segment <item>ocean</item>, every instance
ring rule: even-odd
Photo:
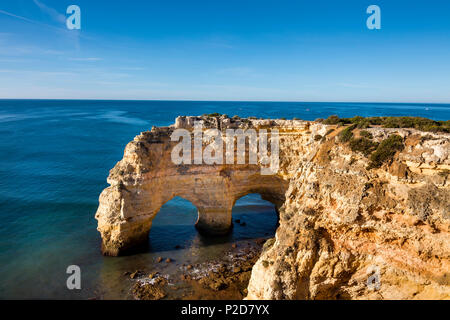
[[[205,238],[197,233],[194,226],[197,216],[195,207],[186,200],[176,198],[164,205],[154,221],[149,238],[150,245],[147,252],[125,257],[103,257],[100,252],[100,236],[96,229],[97,222],[94,218],[100,193],[107,185],[106,180],[109,170],[122,158],[125,145],[142,131],[150,130],[152,126],[170,125],[178,115],[198,115],[217,112],[244,117],[280,118],[313,120],[335,114],[342,117],[363,116],[420,116],[438,120],[450,120],[450,104],[342,103],[167,101],[90,101],[58,100],[0,100],[0,243],[0,299],[88,299],[94,297],[118,299],[130,298],[129,287],[123,279],[123,272],[150,267],[157,256],[169,257],[178,262],[167,266],[167,272],[178,267],[179,263],[191,263],[219,258],[232,244],[251,239],[273,235],[277,225],[277,218],[273,206],[256,195],[250,195],[240,199],[233,210],[233,217],[248,222],[246,227],[237,225],[229,236],[214,238]],[[66,267],[74,264],[81,267],[82,289],[70,291],[66,286]],[[177,244],[182,249],[174,249]]]

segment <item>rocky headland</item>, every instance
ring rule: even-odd
[[[124,158],[111,170],[108,181],[111,185],[102,192],[96,217],[102,238],[102,250],[105,255],[120,255],[134,250],[147,241],[152,221],[161,206],[176,195],[191,201],[199,210],[197,225],[201,232],[222,234],[232,227],[231,210],[236,200],[249,193],[258,193],[276,205],[280,221],[275,238],[268,241],[252,269],[246,293],[246,299],[450,299],[450,134],[436,130],[426,131],[410,128],[388,128],[359,119],[352,121],[320,121],[252,119],[214,115],[198,117],[178,117],[174,125],[141,133],[125,147]],[[279,167],[275,175],[261,175],[260,164],[215,164],[175,165],[169,155],[178,142],[170,141],[171,132],[180,128],[192,131],[195,121],[203,121],[205,127],[223,131],[229,128],[279,130]]]

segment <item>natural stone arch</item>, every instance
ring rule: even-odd
[[[198,210],[198,219],[196,223],[197,229],[202,233],[219,235],[228,233],[232,225],[232,209],[237,199],[251,193],[260,193],[262,198],[275,204],[276,208],[280,206],[285,189],[285,181],[275,176],[267,176],[256,178],[250,169],[250,175],[246,174],[240,177],[231,178],[231,181],[221,176],[218,170],[207,175],[182,175],[161,179],[153,179],[142,185],[136,186],[112,186],[104,190],[100,197],[100,204],[96,217],[99,221],[98,229],[102,234],[102,251],[107,255],[119,255],[138,245],[147,241],[152,222],[162,206],[173,198],[177,196],[190,201]],[[252,187],[243,189],[240,187],[243,179]],[[255,185],[259,183],[264,184],[261,188]],[[151,187],[154,183],[157,187]],[[186,189],[181,192],[180,188]]]
[[[235,195],[235,198],[233,203],[233,207],[238,200],[248,195],[252,194],[256,194],[260,195],[262,199],[267,201],[273,204],[276,210],[277,210],[281,207],[285,200],[284,193],[282,196],[279,192],[279,191],[268,187],[258,187],[254,188],[250,188],[244,191]]]
[[[162,202],[151,216],[152,222],[163,206],[175,198],[178,197],[190,202],[197,210],[197,219],[194,226],[201,232],[205,234],[218,235],[226,234],[230,230],[231,222],[231,210],[233,206],[228,211],[227,201],[219,204],[212,205],[208,205],[207,201],[201,199],[197,196],[190,193],[173,193],[168,196],[164,196]],[[203,195],[207,198],[207,194]]]
[[[271,201],[278,209],[283,203],[289,180],[280,174],[262,175],[260,164],[223,164],[219,165],[195,164],[190,165],[176,164],[171,161],[171,151],[179,142],[172,142],[170,137],[175,127],[155,128],[138,136],[126,146],[123,157],[110,172],[108,182],[111,186],[105,189],[100,196],[100,204],[96,214],[98,229],[102,237],[102,252],[106,255],[116,256],[127,252],[148,241],[148,235],[154,218],[163,204],[178,196],[190,201],[198,210],[197,229],[203,233],[220,235],[229,232],[232,225],[232,209],[236,200],[247,194],[260,193],[263,199]],[[224,128],[222,123],[219,127]]]

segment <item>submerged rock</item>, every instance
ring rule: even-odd
[[[134,297],[139,300],[159,300],[164,298],[167,294],[165,288],[167,284],[167,280],[163,277],[159,277],[149,282],[143,282],[139,281],[134,284],[132,291]]]

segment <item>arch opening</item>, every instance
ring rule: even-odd
[[[176,196],[163,204],[153,219],[149,232],[147,250],[151,252],[170,251],[176,249],[188,249],[191,245],[200,246],[206,246],[236,242],[249,239],[269,238],[274,235],[279,222],[279,217],[276,203],[264,192],[252,192],[250,191],[234,201],[231,212],[232,227],[227,234],[211,236],[202,232],[196,227],[200,216],[199,209],[190,201],[180,196]]]
[[[237,239],[251,239],[272,237],[274,235],[279,222],[279,218],[277,206],[273,201],[269,201],[270,198],[264,193],[252,192],[242,196],[234,202],[232,211],[233,227],[233,237]]]
[[[189,246],[189,243],[193,241],[197,235],[197,231],[195,225],[198,219],[198,209],[191,201],[179,196],[175,196],[164,204],[153,219],[149,234],[149,249],[151,252],[168,251]]]

